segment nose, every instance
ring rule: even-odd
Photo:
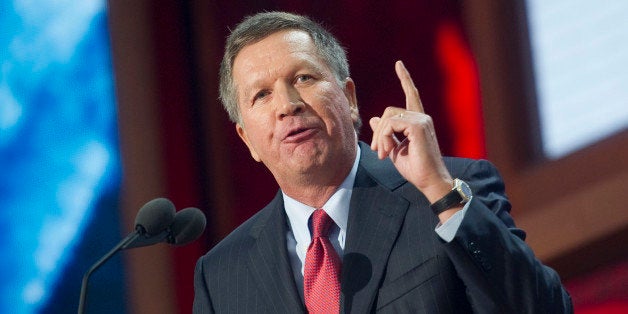
[[[291,85],[287,84],[286,85],[276,89],[277,101],[278,101],[277,118],[281,119],[285,117],[299,114],[303,112],[305,108],[305,103],[304,103],[298,90]]]

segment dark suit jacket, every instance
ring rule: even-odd
[[[554,313],[571,312],[571,302],[556,273],[539,262],[524,241],[525,233],[516,227],[509,213],[510,205],[505,196],[503,182],[494,167],[489,162],[445,157],[445,163],[453,177],[461,178],[471,186],[474,196],[463,221],[453,241],[447,244],[433,231],[439,220],[431,211],[425,196],[400,175],[389,160],[380,161],[367,145],[361,143],[361,157],[351,199],[342,270],[341,313],[352,313]],[[282,196],[279,192],[268,205],[234,231],[198,261],[195,272],[194,313],[304,313],[305,309],[295,283],[286,247],[286,233],[290,227],[283,206]]]

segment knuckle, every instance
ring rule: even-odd
[[[431,116],[423,114],[421,117],[420,122],[420,123],[423,127],[428,129],[432,127],[433,125],[433,121]]]
[[[384,116],[389,116],[394,115],[398,108],[392,106],[388,106],[390,107],[385,108],[384,112]]]

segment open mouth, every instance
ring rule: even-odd
[[[287,137],[291,137],[304,132],[308,130],[307,128],[300,128],[290,132]]]
[[[310,138],[315,134],[316,134],[317,130],[314,128],[301,127],[293,130],[288,133],[284,140],[285,142],[292,143],[300,142],[306,140]]]

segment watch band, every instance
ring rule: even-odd
[[[438,215],[446,210],[458,205],[464,200],[457,190],[452,190],[442,198],[435,202],[430,205],[430,209],[431,208],[435,215]]]
[[[430,205],[431,208],[435,215],[438,215],[444,211],[453,207],[466,203],[470,200],[472,196],[472,192],[468,184],[460,179],[456,178],[453,183],[453,189],[442,198]]]

